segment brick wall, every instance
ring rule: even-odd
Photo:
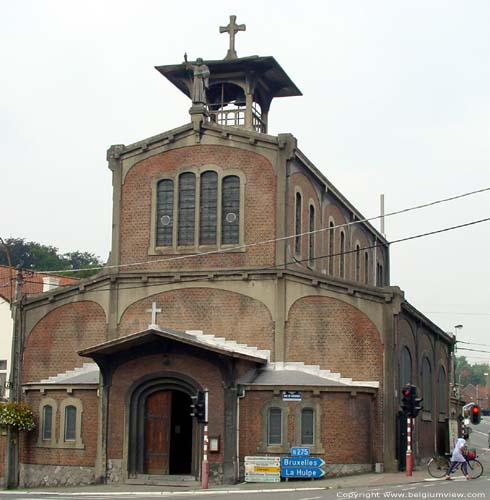
[[[268,309],[261,303],[244,295],[227,291],[207,288],[193,288],[177,290],[155,295],[131,305],[125,312],[120,322],[119,331],[120,336],[125,335],[146,329],[150,321],[150,314],[144,310],[150,308],[153,301],[164,310],[158,319],[160,326],[181,331],[193,329],[202,330],[206,333],[211,334],[231,340],[236,340],[259,348],[272,350],[274,330],[273,323]]]
[[[304,361],[310,364],[316,364],[325,369],[340,373],[345,377],[350,377],[356,380],[371,380],[382,381],[383,367],[383,347],[380,339],[380,335],[375,326],[368,317],[352,306],[335,299],[311,296],[299,300],[294,303],[289,312],[286,333],[287,344],[286,349],[287,361]]]
[[[260,155],[236,148],[221,146],[204,146],[200,145],[169,151],[144,160],[133,166],[126,176],[122,190],[121,211],[121,263],[144,262],[150,260],[161,260],[162,256],[148,256],[148,249],[150,245],[150,224],[155,223],[151,219],[151,187],[153,182],[165,175],[174,175],[183,169],[218,166],[224,170],[239,169],[246,175],[245,198],[245,243],[268,240],[275,237],[276,189],[276,179],[270,162]],[[167,264],[163,262],[154,262],[151,266],[151,270],[201,268],[229,268],[263,266],[273,265],[275,245],[271,244],[247,249],[246,253],[230,253],[173,261]],[[138,266],[130,269],[143,269],[149,266]]]
[[[382,452],[382,441],[377,439],[374,429],[377,424],[376,411],[371,395],[358,393],[354,398],[349,392],[323,392],[318,396],[313,396],[306,390],[303,394],[303,402],[319,403],[321,412],[321,443],[326,453],[317,455],[324,459],[327,464],[359,464],[374,463],[381,460]],[[280,401],[280,396],[274,396],[272,391],[251,391],[246,392],[246,396],[240,403],[240,457],[242,461],[247,456],[259,454],[259,445],[263,438],[263,431],[266,424],[263,417],[263,407],[270,401]],[[283,438],[292,446],[300,444],[295,442],[295,429],[301,424],[295,420],[296,407],[302,403],[291,402],[287,404],[289,411],[287,433]]]
[[[48,377],[53,376],[83,365],[90,360],[78,356],[77,351],[105,341],[106,337],[106,321],[103,309],[97,303],[86,301],[61,306],[52,311],[41,319],[32,330],[27,339],[25,346],[23,372],[23,383],[36,382]]]
[[[22,438],[21,445],[20,462],[24,464],[33,464],[89,467],[95,464],[97,441],[98,419],[98,399],[96,390],[74,390],[70,395],[64,390],[49,390],[42,394],[37,391],[28,391],[26,399],[35,416],[36,427],[33,431],[21,433]],[[57,441],[60,435],[60,427],[62,420],[59,409],[60,403],[68,397],[78,399],[82,402],[82,426],[81,433],[84,449],[38,447],[37,445],[40,429],[40,423],[39,406],[42,399],[53,398],[58,404],[58,411],[56,417],[56,426],[52,429]]]

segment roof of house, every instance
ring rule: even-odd
[[[22,289],[24,295],[35,295],[43,292],[43,278],[49,277],[53,278],[57,278],[59,282],[58,286],[64,286],[76,283],[81,280],[77,278],[63,276],[58,274],[40,273],[33,271],[23,270],[23,277],[24,279]],[[9,302],[11,302],[15,288],[15,283],[16,269],[8,266],[0,265],[0,297]]]

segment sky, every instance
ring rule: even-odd
[[[386,213],[490,187],[490,2],[486,0],[347,0],[295,1],[219,0],[175,2],[160,0],[26,0],[14,2],[2,0],[0,23],[0,131],[2,155],[0,166],[0,237],[19,237],[57,247],[61,252],[88,251],[106,260],[110,249],[112,197],[111,174],[107,167],[106,152],[111,144],[129,144],[188,123],[189,100],[153,68],[159,65],[181,63],[185,51],[191,60],[225,58],[229,35],[218,33],[233,14],[248,27],[235,38],[238,56],[274,56],[302,92],[304,96],[274,99],[269,116],[269,134],[292,133],[298,140],[298,146],[366,218],[380,215],[380,195],[384,193]],[[490,362],[490,221],[463,228],[391,245],[391,284],[402,288],[408,301],[444,330],[453,333],[457,324],[458,346],[481,351],[457,351],[474,363]],[[391,241],[490,217],[490,190],[385,219],[385,236]]]

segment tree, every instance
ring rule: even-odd
[[[490,365],[487,363],[470,365],[465,356],[458,356],[456,359],[456,381],[464,387],[469,384],[486,386],[486,380],[485,373],[490,373]]]
[[[94,253],[76,251],[63,254],[58,254],[58,248],[49,245],[45,245],[35,242],[27,241],[23,238],[9,238],[4,240],[6,246],[8,247],[11,259],[11,263],[13,267],[20,266],[25,269],[36,271],[56,271],[80,269],[95,268],[100,268],[104,263]],[[95,269],[69,274],[75,277],[87,277],[97,273],[99,269]],[[0,252],[0,265],[8,265],[8,261],[5,252]]]

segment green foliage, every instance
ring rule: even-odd
[[[18,403],[14,402],[10,402],[6,403],[0,403],[0,426],[11,426],[21,430],[32,431],[35,427],[35,425],[33,413],[27,404],[22,402]]]
[[[59,254],[57,247],[41,244],[36,242],[28,241],[22,238],[9,238],[4,240],[7,247],[8,246],[13,267],[20,266],[25,269],[29,269],[35,271],[57,271],[77,269],[97,268],[102,266],[103,262],[94,253],[76,251],[63,254]],[[99,269],[89,270],[75,273],[70,273],[70,276],[81,278],[87,277],[97,273]],[[4,265],[8,265],[7,257],[5,252],[0,251],[0,264]]]
[[[486,378],[484,373],[490,373],[490,365],[487,363],[470,365],[465,356],[458,356],[456,359],[456,365],[455,369],[456,375],[456,379],[463,387],[469,384],[478,385],[486,385]]]

